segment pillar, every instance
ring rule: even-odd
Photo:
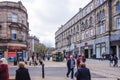
[[[116,50],[117,54],[116,55],[118,58],[119,60],[119,45],[116,45]]]

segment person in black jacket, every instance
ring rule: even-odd
[[[27,68],[25,68],[25,63],[23,62],[19,62],[19,67],[16,71],[16,73],[15,80],[31,80],[30,77],[29,73]]]
[[[66,75],[68,78],[70,73],[71,71],[71,79],[73,79],[74,73],[75,61],[72,54],[71,56],[70,54],[70,57],[67,62],[67,65],[68,71]]]
[[[76,80],[91,80],[90,70],[87,68],[86,69],[85,63],[81,62],[83,63],[80,63],[80,67],[78,69],[75,74]]]

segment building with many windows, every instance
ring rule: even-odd
[[[85,57],[90,58],[94,57],[97,58],[102,58],[104,54],[105,55],[109,55],[110,54],[117,55],[118,58],[120,58],[120,0],[92,0],[91,2],[87,4],[84,8],[80,8],[78,12],[68,21],[58,29],[55,33],[55,43],[56,49],[60,49],[67,52],[70,51],[71,51],[75,54],[79,54],[84,53]]]
[[[24,59],[26,55],[27,43],[27,39],[29,28],[28,20],[28,16],[26,8],[24,7],[20,1],[19,2],[15,2],[3,1],[4,2],[0,2],[0,58],[3,57],[4,57],[10,61],[13,61],[14,56],[15,57],[19,60],[20,59]]]

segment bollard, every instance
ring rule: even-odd
[[[44,64],[42,64],[42,78],[45,78],[44,71]]]

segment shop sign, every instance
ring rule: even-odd
[[[16,52],[8,52],[8,56],[11,57],[16,57],[16,55],[17,57]]]
[[[19,50],[17,49],[21,50],[23,48],[19,46],[9,46],[9,49],[16,49]]]
[[[87,49],[88,49],[88,45],[87,47],[84,48]]]

